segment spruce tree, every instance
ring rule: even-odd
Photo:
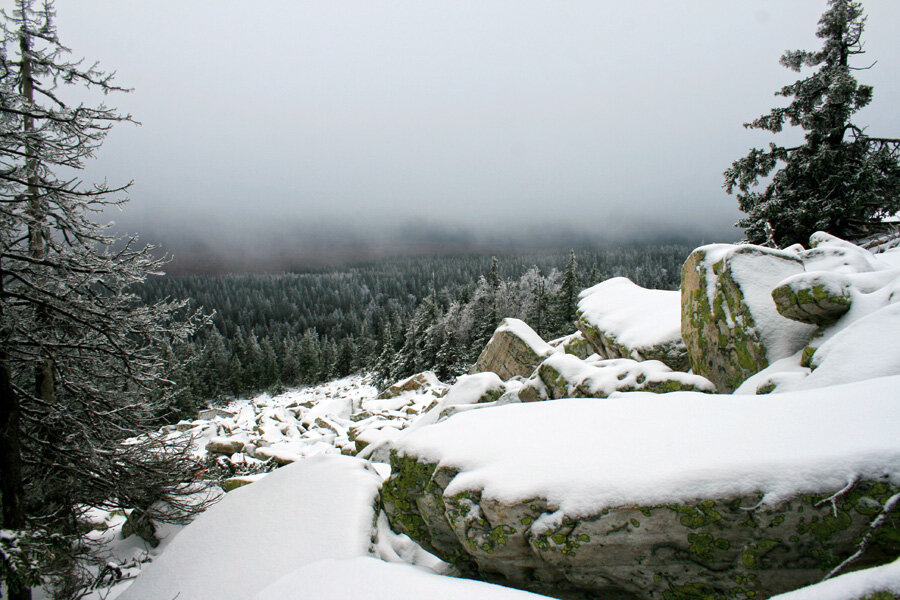
[[[569,333],[574,326],[578,301],[578,295],[581,290],[581,283],[577,272],[578,265],[573,248],[570,252],[563,276],[555,301],[555,334],[562,334]]]
[[[119,91],[110,74],[69,59],[56,34],[52,1],[35,8],[31,0],[17,0],[12,14],[0,18],[0,298],[0,530],[0,574],[10,599],[29,599],[29,587],[41,583],[54,587],[55,598],[78,596],[77,557],[87,549],[75,543],[84,512],[92,508],[129,508],[149,519],[182,520],[194,509],[183,498],[199,466],[190,453],[190,441],[150,434],[161,415],[173,409],[173,386],[167,386],[166,349],[178,348],[205,318],[186,310],[184,303],[167,301],[145,304],[134,293],[135,288],[164,265],[132,238],[114,239],[94,218],[106,208],[124,203],[124,187],[87,186],[74,176],[93,155],[114,123],[131,120],[104,105],[69,104],[64,88],[70,84],[105,93]]]
[[[770,143],[768,149],[755,148],[724,172],[726,192],[737,195],[740,209],[748,215],[739,222],[750,242],[783,246],[805,242],[814,231],[824,230],[840,237],[854,238],[866,234],[886,216],[900,211],[900,139],[869,137],[862,128],[851,121],[852,115],[872,101],[873,88],[856,82],[850,59],[863,53],[862,35],[865,21],[861,4],[853,0],[830,0],[828,10],[822,15],[816,35],[824,41],[819,51],[789,50],[781,58],[781,65],[799,73],[804,67],[817,68],[812,74],[782,88],[776,95],[791,99],[789,106],[777,108],[743,126],[778,133],[788,124],[805,130],[805,142],[792,148]],[[761,192],[753,189],[774,171],[771,180]]]

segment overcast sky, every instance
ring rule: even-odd
[[[135,90],[107,101],[140,120],[142,127],[118,126],[88,169],[88,179],[135,180],[128,211],[116,219],[134,230],[151,217],[157,222],[189,224],[198,229],[244,228],[269,219],[312,226],[348,222],[379,229],[386,222],[421,221],[479,228],[569,225],[587,231],[618,231],[667,224],[677,227],[702,225],[735,237],[736,201],[721,190],[722,171],[754,145],[763,145],[771,138],[740,127],[776,104],[773,91],[798,77],[777,63],[784,49],[820,47],[814,34],[825,0],[533,1],[376,1],[57,0],[59,38],[77,54],[118,72],[118,82]],[[900,136],[900,1],[867,0],[866,54],[859,66],[878,60],[877,66],[857,76],[875,87],[874,102],[855,119],[875,135]]]

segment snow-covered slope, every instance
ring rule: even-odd
[[[173,539],[164,553],[145,568],[133,585],[120,596],[120,600],[158,600],[168,598],[183,600],[247,600],[273,582],[305,564],[328,558],[341,559],[365,555],[369,547],[375,516],[374,507],[381,479],[364,461],[350,457],[317,456],[277,470],[251,486],[235,490],[200,516]]]
[[[546,597],[518,590],[466,579],[450,578],[410,565],[384,562],[372,558],[360,557],[352,559],[319,561],[309,564],[274,583],[256,596],[255,600],[461,600],[538,600]]]
[[[598,396],[519,404],[523,381],[486,372],[463,377],[451,388],[425,372],[382,396],[361,377],[239,402],[207,418],[178,424],[169,434],[198,436],[197,455],[205,458],[230,491],[222,501],[177,535],[121,598],[126,600],[228,598],[283,600],[299,598],[528,598],[532,594],[439,575],[469,568],[502,575],[539,591],[599,589],[607,585],[639,597],[656,584],[668,594],[682,593],[675,578],[690,574],[688,591],[745,578],[742,590],[728,588],[729,597],[751,598],[750,575],[765,577],[805,557],[811,548],[830,561],[773,578],[755,598],[812,582],[851,555],[875,516],[889,514],[900,480],[900,328],[900,249],[877,256],[830,236],[820,235],[814,249],[791,248],[784,252],[806,271],[786,279],[772,276],[754,290],[753,301],[772,303],[770,287],[785,283],[801,291],[820,282],[834,294],[846,292],[851,306],[836,320],[802,324],[807,347],[750,377],[735,394],[617,392],[631,375],[612,369],[633,360],[582,359],[559,350],[548,360],[563,380],[584,380],[605,368],[609,376],[583,388]],[[610,280],[582,294],[582,317],[605,328],[587,342],[615,352],[669,344],[676,360],[684,348],[677,327],[677,293],[641,289],[624,280]],[[900,577],[896,564],[852,574],[785,596],[785,600],[854,600],[872,592],[899,593]],[[634,386],[653,380],[654,369],[680,380],[705,381],[696,374],[676,374],[637,351]],[[403,509],[420,520],[393,524],[454,565],[443,562],[388,525]],[[716,575],[704,583],[687,570],[706,564]],[[839,521],[842,525],[820,535],[810,523]],[[748,257],[738,279],[754,279],[752,257]],[[602,578],[594,570],[600,553],[610,564]],[[772,327],[770,345],[779,348],[778,327]],[[638,539],[653,551],[639,556]],[[642,577],[651,587],[632,588]],[[694,389],[712,391],[707,382]]]

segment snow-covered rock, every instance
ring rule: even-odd
[[[657,360],[664,363],[674,370],[687,371],[687,361],[685,347],[681,337],[681,319],[680,298],[677,291],[654,290],[643,288],[623,277],[618,277],[607,280],[580,292],[576,325],[602,358],[628,358],[639,361],[646,360]]]
[[[778,284],[773,294],[775,302],[787,288],[793,289],[780,299],[795,304],[789,311],[803,312],[808,315],[820,310],[822,305],[831,306],[831,318],[821,319],[813,337],[802,351],[777,361],[749,378],[738,388],[737,393],[757,393],[816,388],[900,373],[900,307],[900,270],[897,266],[900,251],[892,249],[877,255],[827,234],[818,233],[811,236],[816,248],[797,251],[809,271],[789,277]],[[800,318],[812,322],[812,318],[791,314],[792,318]],[[800,293],[805,291],[806,303],[800,301]]]
[[[364,461],[349,457],[319,456],[277,470],[256,483],[232,491],[183,530],[170,542],[166,551],[144,569],[131,586],[120,596],[120,600],[155,600],[177,598],[181,600],[247,600],[274,582],[305,564],[328,558],[343,559],[365,555],[369,547],[375,519],[374,508],[381,479]]]
[[[493,372],[488,371],[473,374],[460,376],[455,383],[438,403],[414,422],[412,428],[417,428],[432,424],[447,416],[452,409],[469,405],[493,403],[499,399],[506,390],[506,386],[500,376]]]
[[[220,437],[216,436],[209,440],[205,447],[206,451],[210,453],[229,455],[231,455],[242,450],[244,446],[244,442],[239,439],[231,437]]]
[[[804,263],[795,252],[780,251],[758,246],[718,244],[699,247],[689,256],[682,269],[681,298],[681,330],[690,360],[691,371],[709,378],[720,391],[730,392],[740,386],[743,381],[775,361],[789,356],[802,349],[815,331],[814,326],[785,318],[777,310],[771,293],[785,278],[804,272]]]
[[[629,359],[582,360],[572,354],[554,354],[543,362],[518,394],[522,402],[566,398],[605,398],[616,392],[635,391],[647,391],[657,393],[677,391],[690,391],[715,392],[715,388],[709,380],[696,375],[674,371],[661,362],[653,360],[639,362]]]
[[[486,346],[479,356],[471,373],[494,372],[504,381],[516,376],[528,377],[542,360],[554,350],[529,326],[521,320],[513,318],[505,318],[497,328]]]
[[[593,345],[586,339],[581,331],[576,332],[558,339],[548,342],[553,348],[561,348],[565,353],[573,355],[581,359],[585,359],[597,352]]]
[[[778,311],[781,315],[793,320],[816,325],[822,325],[834,322],[850,309],[852,297],[850,291],[851,284],[849,279],[841,274],[825,272],[805,272],[788,278],[771,292]]]
[[[667,394],[629,393],[606,399],[573,399],[503,406],[460,414],[432,426],[411,430],[396,441],[391,477],[382,487],[382,500],[394,527],[465,572],[496,574],[526,588],[536,580],[601,594],[680,598],[693,588],[713,596],[765,597],[812,583],[856,551],[858,541],[887,500],[900,489],[900,452],[895,427],[900,420],[900,375],[816,390],[755,397],[678,392]],[[897,524],[889,520],[874,553],[896,553]]]
[[[390,386],[385,390],[379,394],[378,399],[390,399],[398,396],[405,392],[412,392],[427,389],[440,389],[446,387],[431,370],[413,375]]]

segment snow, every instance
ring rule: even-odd
[[[379,512],[371,554],[375,557],[386,562],[401,563],[423,567],[437,574],[448,574],[453,568],[450,564],[443,561],[425,550],[405,534],[396,533],[391,528],[385,512]],[[390,476],[390,468],[382,463],[381,467],[387,467],[382,475],[385,479]]]
[[[614,337],[618,343],[637,350],[668,343],[681,341],[681,308],[680,291],[654,290],[643,288],[623,277],[616,277],[598,284],[581,292],[578,308],[580,317],[592,325]]]
[[[103,579],[109,582],[110,587],[101,587],[90,592],[85,596],[83,600],[115,600],[132,582],[131,578],[135,577],[146,563],[150,562],[154,556],[165,550],[167,544],[183,526],[168,524],[155,524],[156,531],[161,540],[160,545],[153,549],[142,539],[135,534],[124,539],[121,532],[127,516],[120,510],[110,511],[91,509],[93,515],[88,519],[94,528],[85,534],[85,539],[100,549],[100,557],[109,568]],[[48,599],[52,596],[46,589],[33,590],[33,600]],[[90,572],[99,575],[99,565],[87,565]],[[116,582],[117,572],[124,578]]]
[[[834,334],[817,349],[812,362],[814,369],[810,375],[796,386],[802,389],[820,387],[900,373],[900,303],[893,303],[886,306],[856,321],[851,325]]]
[[[359,459],[336,456],[318,456],[278,469],[256,483],[233,490],[178,534],[163,554],[144,569],[133,585],[120,596],[121,600],[156,600],[176,597],[180,600],[246,600],[276,580],[304,564],[327,558],[348,558],[367,554],[375,518],[374,505],[382,478]]]
[[[445,577],[407,564],[383,562],[372,558],[360,557],[341,560],[324,560],[306,565],[271,585],[257,596],[255,600],[420,600],[424,598],[431,600],[458,600],[462,598],[471,598],[481,600],[536,600],[548,597],[472,580]]]
[[[425,386],[382,399],[364,377],[351,377],[274,396],[263,394],[166,429],[166,436],[195,436],[194,454],[208,459],[216,477],[249,483],[231,492],[189,526],[161,526],[162,545],[152,550],[136,536],[120,539],[124,514],[94,511],[88,516],[96,528],[84,537],[105,544],[109,562],[129,577],[144,567],[140,577],[92,592],[88,600],[219,599],[372,598],[480,598],[506,600],[542,597],[478,582],[444,577],[452,568],[404,535],[391,532],[385,514],[376,511],[377,489],[391,471],[386,462],[390,448],[461,470],[445,491],[481,490],[483,498],[509,502],[543,496],[557,511],[534,524],[536,534],[567,516],[592,515],[609,506],[673,503],[760,493],[770,506],[798,493],[834,492],[856,478],[886,478],[900,484],[900,449],[896,435],[900,414],[900,247],[875,254],[826,234],[816,234],[811,251],[798,246],[782,251],[747,252],[748,246],[709,245],[705,268],[727,257],[772,359],[771,366],[747,380],[733,396],[685,392],[660,395],[614,390],[639,383],[674,379],[708,391],[712,385],[700,376],[673,372],[661,362],[564,355],[562,346],[579,333],[546,343],[522,321],[506,318],[500,327],[526,342],[571,384],[609,398],[568,399],[519,405],[517,393],[524,381],[502,382],[494,372],[462,376],[451,388],[427,372]],[[583,291],[579,306],[582,316],[628,347],[638,348],[680,341],[680,293],[645,289],[618,277]],[[770,295],[775,286],[811,279],[851,296],[851,309],[833,325],[816,330],[778,315]],[[780,600],[854,600],[878,590],[900,594],[900,562],[854,573],[776,598]],[[817,347],[811,369],[799,366],[805,342]],[[237,449],[230,457],[208,453],[206,444]],[[356,443],[369,445],[355,458],[335,456],[355,450]],[[776,394],[746,396],[774,382]],[[497,401],[476,403],[490,392],[504,392]],[[267,474],[277,464],[293,463]],[[715,293],[715,279],[706,292]]]
[[[554,349],[546,342],[528,325],[524,321],[514,318],[504,318],[494,333],[506,332],[510,333],[517,337],[525,343],[539,356],[548,356]]]
[[[892,268],[900,268],[900,247],[893,248],[882,253],[877,254],[877,258],[880,263],[887,265]]]
[[[656,504],[764,492],[767,504],[801,492],[818,492],[839,489],[855,476],[878,477],[886,474],[900,482],[900,455],[896,426],[900,419],[900,375],[817,390],[752,397],[683,392],[660,395],[645,393],[624,393],[608,399],[572,399],[502,406],[457,415],[441,423],[406,433],[396,443],[400,452],[462,470],[445,491],[448,495],[478,488],[486,496],[508,502],[541,496],[569,515],[593,514],[602,508],[630,504]]]
[[[556,370],[568,384],[567,394],[574,394],[577,387],[589,392],[591,396],[600,397],[608,396],[625,387],[636,388],[643,385],[665,381],[677,381],[685,385],[692,385],[697,389],[711,392],[715,391],[715,386],[705,378],[692,374],[676,372],[660,361],[652,360],[638,362],[630,359],[612,359],[582,360],[570,354],[555,354],[542,363]]]
[[[452,407],[468,405],[477,403],[479,399],[491,392],[502,392],[504,388],[504,382],[499,376],[492,372],[482,372],[476,374],[460,376],[444,397],[435,407],[418,418],[411,428],[419,428],[437,422],[442,412]]]
[[[889,564],[853,572],[810,586],[784,594],[774,596],[769,600],[859,600],[878,592],[889,592],[895,596],[900,596],[900,559]]]
[[[753,393],[760,385],[775,384],[778,392],[817,388],[900,373],[900,270],[896,265],[900,252],[892,250],[876,255],[842,240],[823,234],[818,247],[806,252],[816,253],[805,259],[807,269],[832,269],[809,271],[789,277],[775,286],[799,284],[803,281],[820,283],[850,299],[850,310],[832,325],[819,329],[808,344],[816,348],[812,363],[813,371],[800,366],[800,353],[776,362],[743,383],[736,393]]]

